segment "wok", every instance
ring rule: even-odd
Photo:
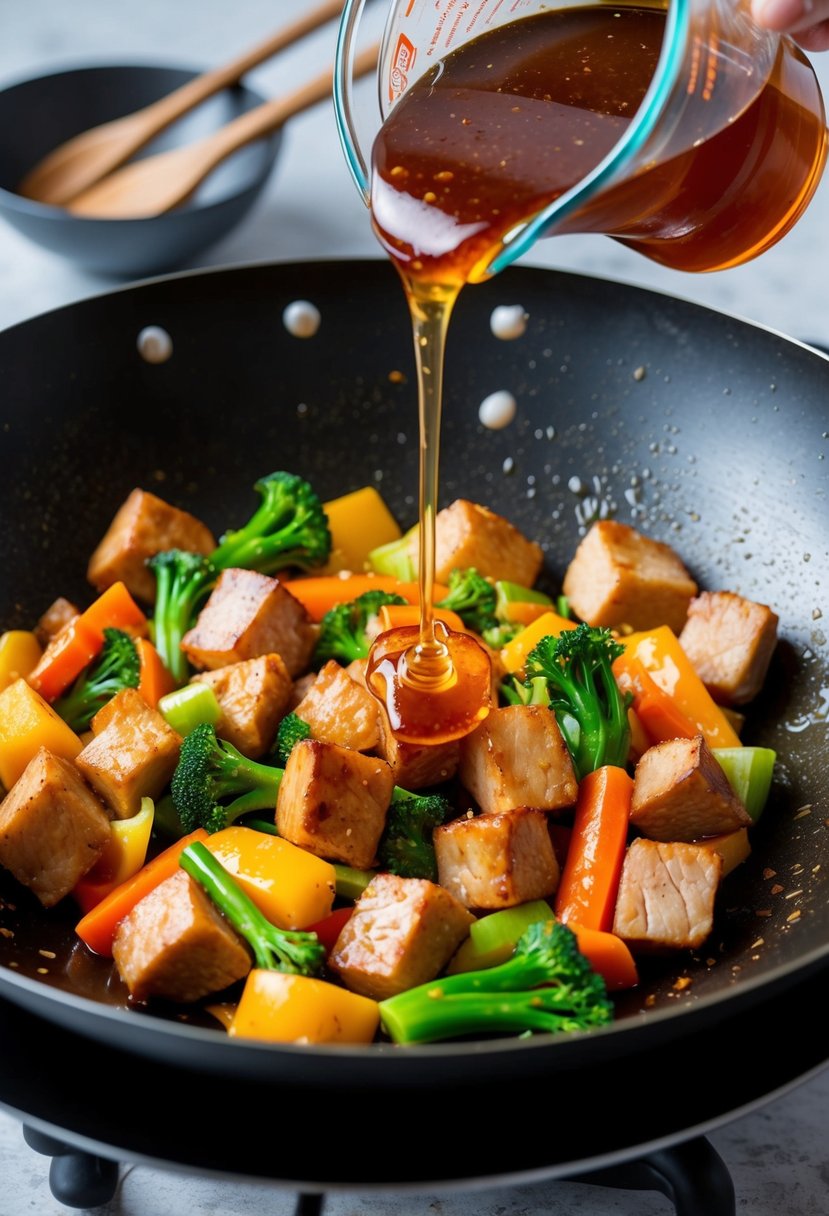
[[[814,993],[825,985],[829,947],[826,725],[829,654],[826,637],[829,359],[808,347],[752,324],[662,294],[579,275],[515,267],[462,294],[450,331],[440,505],[462,495],[487,504],[545,545],[547,588],[556,591],[585,521],[601,507],[675,546],[702,588],[732,589],[777,608],[781,634],[764,693],[749,709],[744,738],[777,749],[779,761],[770,803],[754,832],[752,857],[725,880],[714,934],[700,953],[642,965],[642,985],[619,999],[616,1022],[591,1034],[400,1048],[278,1047],[229,1039],[209,1025],[129,1010],[108,966],[73,943],[73,907],[44,912],[13,883],[4,881],[2,921],[15,936],[0,936],[0,1001],[19,1054],[0,1071],[0,1099],[44,1120],[50,1098],[81,1135],[192,1164],[322,1183],[494,1176],[628,1151],[643,1140],[675,1135],[752,1101],[824,1058],[814,1020]],[[278,467],[308,475],[324,499],[375,483],[404,527],[415,520],[418,452],[410,333],[400,282],[385,260],[256,265],[158,278],[47,313],[1,333],[0,619],[4,628],[28,628],[57,593],[87,603],[86,560],[128,491],[139,484],[197,513],[218,532],[243,522],[253,506],[253,481]],[[299,1098],[360,1111],[360,1143],[371,1125],[372,1152],[356,1152],[355,1132],[327,1145],[323,1161],[308,1143],[303,1120],[279,1118],[279,1153],[272,1152],[272,1129],[229,1131],[199,1147],[199,1130],[209,1117],[210,1095],[260,1096],[284,1112]],[[492,1109],[493,1086],[526,1116],[548,1119],[553,1095],[574,1113],[574,1126],[539,1149],[514,1134],[457,1145],[473,1111]],[[177,1107],[142,1128],[83,1088],[89,1067],[100,1077],[118,1069],[138,1085],[175,1084]],[[440,1134],[419,1160],[399,1142],[407,1094],[435,1099]],[[501,432],[483,429],[476,413],[485,395],[505,387],[519,400],[516,420]],[[284,306],[299,298],[313,300],[323,316],[316,338],[299,341],[281,323]],[[490,333],[491,309],[500,303],[521,304],[530,318],[524,337],[506,343]],[[162,325],[173,339],[168,362],[147,364],[136,349],[137,334],[148,325]],[[758,1061],[751,1030],[775,1039],[766,1059]],[[185,1110],[188,1131],[170,1143],[166,1128]],[[616,1102],[626,1091],[646,1098],[621,1116]]]

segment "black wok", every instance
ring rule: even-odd
[[[725,881],[715,933],[700,954],[644,966],[641,988],[621,998],[615,1024],[591,1035],[446,1045],[414,1049],[273,1047],[227,1039],[210,1027],[129,1011],[105,964],[72,947],[73,908],[45,913],[8,881],[0,893],[17,906],[1,914],[16,936],[0,938],[0,995],[29,1060],[33,1034],[51,1045],[42,1067],[76,1079],[88,1060],[111,1070],[113,1053],[130,1075],[180,1080],[194,1103],[189,1118],[204,1118],[204,1086],[226,1093],[264,1092],[283,1109],[299,1094],[351,1106],[359,1093],[379,1148],[357,1156],[347,1134],[317,1162],[300,1131],[280,1121],[283,1153],[259,1164],[268,1176],[315,1181],[413,1179],[525,1170],[615,1150],[710,1119],[780,1085],[780,1057],[764,1062],[748,1051],[747,1026],[775,1036],[773,1052],[781,1052],[780,1020],[795,1054],[813,1027],[810,992],[825,985],[829,955],[829,842],[825,753],[829,663],[826,635],[829,359],[775,333],[654,292],[551,271],[514,269],[462,295],[450,333],[441,504],[459,495],[485,502],[546,546],[546,581],[553,591],[578,541],[580,524],[599,505],[675,546],[702,587],[731,589],[776,607],[782,626],[765,693],[750,709],[743,737],[778,750],[779,764],[771,801],[754,834],[752,857]],[[199,514],[219,532],[249,515],[255,478],[278,467],[306,474],[325,498],[374,482],[404,525],[414,522],[417,466],[416,415],[407,314],[396,273],[382,260],[245,267],[158,279],[57,310],[1,333],[0,621],[4,628],[28,628],[57,593],[88,602],[85,561],[130,488],[142,485]],[[589,1144],[578,1130],[546,1147],[543,1161],[512,1138],[456,1162],[446,1153],[417,1162],[401,1155],[396,1121],[386,1115],[409,1091],[436,1097],[450,1142],[497,1083],[533,1117],[548,1117],[556,1094],[591,1124]],[[298,297],[316,302],[323,320],[316,338],[298,341],[281,324],[282,309]],[[502,387],[519,402],[516,421],[498,433],[479,426],[478,403]],[[521,304],[530,316],[526,336],[508,343],[491,336],[489,314],[500,303]],[[146,364],[136,349],[136,335],[150,323],[170,331],[174,355],[164,364]],[[646,1125],[614,1106],[625,1090],[658,1097],[662,1114]],[[93,1089],[73,1115],[84,1136],[96,1136],[102,1115]],[[209,1159],[182,1138],[171,1159],[230,1169],[213,1142]],[[0,1096],[33,1079],[24,1064],[0,1075]],[[683,1086],[663,1089],[671,1068],[682,1072]],[[129,1138],[116,1115],[112,1135]]]

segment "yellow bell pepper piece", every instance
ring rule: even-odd
[[[652,630],[635,633],[618,638],[626,652],[640,661],[657,686],[672,698],[683,715],[698,728],[710,747],[741,747],[741,741],[722,710],[717,706],[680,645],[677,637],[669,626],[663,625]]]
[[[92,868],[76,885],[72,894],[84,914],[95,906],[111,891],[138,872],[145,863],[154,820],[155,806],[152,798],[144,797],[138,814],[126,819],[112,821],[110,825],[110,839],[99,859]]]
[[[211,835],[204,843],[269,920],[280,928],[303,929],[328,915],[333,907],[336,873],[332,864],[281,838],[240,826],[232,826]]]
[[[270,970],[253,969],[249,974],[228,1032],[230,1036],[252,1038],[269,1041],[315,1044],[324,1043],[371,1043],[379,1025],[378,1002],[322,980]]]
[[[6,631],[0,638],[0,692],[20,677],[26,678],[34,669],[42,656],[42,649],[34,633],[21,630]]]
[[[367,486],[323,504],[329,523],[332,541],[331,553],[327,564],[319,573],[335,573],[343,570],[362,572],[367,569],[367,555],[376,547],[400,539],[403,533],[381,496],[374,487]]]
[[[547,611],[519,633],[499,652],[507,672],[512,673],[519,671],[524,665],[528,654],[544,636],[559,636],[564,630],[577,628],[577,622],[563,617],[552,611]]]
[[[706,838],[695,843],[711,852],[719,853],[723,861],[723,867],[721,877],[723,878],[748,858],[751,852],[748,829],[744,827],[734,831]]]
[[[18,678],[0,693],[0,782],[8,791],[21,775],[41,746],[62,758],[72,761],[82,749],[82,742],[37,691],[31,688],[24,678]]]

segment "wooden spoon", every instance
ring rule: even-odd
[[[56,148],[31,169],[16,188],[18,194],[40,202],[55,205],[64,205],[125,162],[170,124],[222,89],[237,82],[245,73],[340,14],[343,0],[327,0],[321,6],[307,13],[289,26],[258,44],[226,65],[200,75],[156,102],[130,114],[87,130]]]
[[[66,209],[80,217],[106,219],[132,219],[153,217],[170,210],[185,201],[214,168],[235,151],[279,128],[292,116],[331,96],[333,88],[333,72],[331,68],[285,97],[271,100],[241,115],[212,134],[192,144],[150,156],[123,167],[73,198]],[[376,69],[379,47],[375,45],[355,57],[353,73],[355,79]]]

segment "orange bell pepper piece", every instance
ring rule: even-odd
[[[626,651],[613,664],[614,673],[621,683],[626,675],[636,694],[636,679],[639,669],[629,661],[637,659],[658,690],[672,700],[681,717],[674,717],[674,725],[681,724],[682,719],[691,724],[693,736],[701,733],[710,747],[730,747],[741,746],[739,738],[723,712],[716,704],[690,662],[673,631],[667,626],[660,626],[652,630],[633,634],[619,639]],[[671,716],[664,702],[649,685],[634,702],[634,709],[649,732],[648,720],[659,721],[659,710],[666,715]],[[675,729],[673,735],[661,737],[680,737]]]
[[[113,890],[80,919],[76,926],[76,933],[92,951],[101,955],[111,957],[113,940],[118,926],[123,919],[140,900],[178,870],[180,855],[184,848],[195,841],[206,841],[209,833],[200,828],[175,842],[145,865],[135,874]]]
[[[569,927],[575,932],[580,951],[587,959],[593,968],[605,981],[608,991],[617,991],[634,987],[640,982],[635,961],[625,942],[613,933],[585,927],[576,923],[570,923]]]
[[[584,928],[611,931],[619,881],[627,843],[633,780],[622,767],[606,765],[587,774],[580,783],[571,837],[554,905],[556,916],[565,923],[575,922]]]

